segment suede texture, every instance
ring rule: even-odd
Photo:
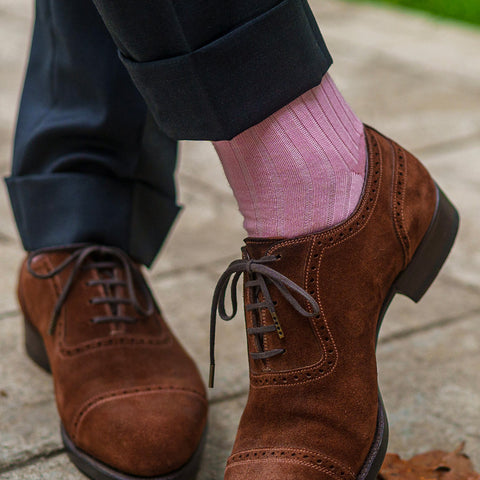
[[[383,305],[398,275],[405,269],[430,225],[436,206],[436,187],[425,168],[410,154],[393,142],[369,127],[365,127],[368,146],[368,172],[361,202],[351,217],[335,228],[294,239],[247,239],[243,258],[258,259],[265,255],[277,255],[277,261],[268,265],[295,282],[313,296],[320,306],[320,314],[310,318],[299,315],[273,286],[270,290],[285,337],[281,339],[275,332],[263,335],[264,350],[280,348],[285,350],[284,354],[265,360],[250,360],[250,392],[225,474],[226,480],[261,479],[356,479],[369,453],[376,431],[378,408],[378,390],[375,352],[378,320]],[[245,312],[247,328],[256,325],[269,325],[273,323],[267,310]],[[247,335],[249,352],[257,352],[257,344],[253,335]],[[245,304],[254,303],[251,288],[245,288]],[[298,299],[304,308],[308,308],[305,301]]]
[[[102,286],[88,286],[87,281],[99,279],[99,270],[85,269],[80,271],[61,311],[58,323],[53,335],[48,335],[48,327],[53,309],[71,271],[71,265],[51,279],[37,279],[29,273],[25,262],[21,268],[18,292],[21,307],[26,318],[40,334],[45,344],[54,380],[57,406],[64,428],[76,446],[89,455],[123,473],[144,477],[164,475],[185,465],[198,447],[206,424],[207,404],[205,389],[196,366],[166,325],[158,308],[148,317],[142,317],[129,305],[120,305],[117,313],[138,318],[135,323],[117,322],[93,324],[91,318],[112,314],[110,304],[96,305],[90,302],[91,298],[106,296]],[[47,273],[65,259],[68,253],[60,251],[36,256],[32,264],[34,272]],[[118,286],[117,296],[126,297],[123,286]],[[120,268],[116,273],[121,279],[125,275]],[[137,292],[140,300],[144,299],[141,292]]]

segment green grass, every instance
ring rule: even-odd
[[[410,7],[425,11],[444,17],[451,18],[467,22],[473,24],[480,25],[480,0],[354,0],[357,1],[372,1],[380,3],[385,3]]]

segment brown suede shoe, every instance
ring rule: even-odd
[[[250,366],[250,393],[225,474],[225,480],[348,480],[375,479],[386,452],[388,437],[387,421],[381,398],[378,392],[375,350],[379,327],[388,306],[395,294],[400,292],[417,302],[432,283],[451,249],[458,227],[458,214],[417,159],[396,144],[366,126],[369,152],[369,169],[363,198],[355,213],[342,224],[329,230],[293,239],[247,239],[243,259],[232,263],[220,280],[215,293],[212,311],[212,346],[214,341],[215,318],[217,306],[221,317],[227,320],[233,317],[225,313],[224,299],[229,278],[234,275],[233,289],[241,273],[245,273],[245,310]],[[233,294],[234,312],[237,298]]]
[[[152,478],[167,480],[190,480],[195,477],[203,445],[207,413],[207,403],[204,386],[194,363],[172,334],[165,323],[138,266],[122,251],[116,248],[91,245],[79,245],[56,249],[44,249],[31,253],[21,268],[18,292],[20,304],[25,316],[26,346],[29,356],[40,366],[53,373],[57,404],[62,424],[62,437],[70,458],[81,471],[96,480]]]

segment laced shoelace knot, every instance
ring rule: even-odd
[[[118,315],[117,310],[118,305],[131,305],[139,315],[146,317],[151,315],[155,308],[152,298],[142,277],[130,258],[124,251],[116,247],[98,245],[83,244],[79,245],[72,245],[64,248],[54,247],[41,248],[30,253],[27,260],[27,270],[34,277],[40,279],[51,279],[73,264],[71,271],[59,296],[53,311],[49,326],[48,333],[52,336],[56,328],[61,310],[81,270],[86,269],[94,269],[105,274],[97,279],[88,281],[87,286],[102,286],[105,292],[104,296],[91,298],[90,302],[95,305],[106,304],[111,306],[112,314],[92,318],[92,323],[119,322],[132,323],[136,321],[134,317],[126,315]],[[53,253],[61,250],[73,252],[55,267],[46,273],[39,273],[33,269],[33,260],[40,255]],[[116,287],[125,287],[127,291],[127,297],[116,296],[112,293]],[[137,295],[136,286],[141,289],[147,305],[142,307]],[[126,278],[120,279],[114,274],[114,270],[119,268],[124,272]]]
[[[284,275],[267,265],[280,259],[279,255],[268,255],[257,259],[242,259],[233,261],[219,279],[215,289],[212,302],[210,322],[210,369],[209,388],[213,387],[215,368],[215,358],[214,353],[217,311],[222,320],[229,321],[234,318],[238,310],[237,291],[238,282],[242,274],[248,274],[253,278],[245,282],[245,287],[253,289],[253,297],[256,301],[245,306],[246,311],[265,309],[269,311],[273,321],[273,325],[255,325],[247,329],[247,333],[256,337],[256,345],[259,351],[249,353],[252,359],[267,359],[284,353],[285,349],[264,350],[261,339],[264,334],[276,332],[281,339],[285,336],[277,315],[274,302],[269,291],[268,284],[273,285],[296,312],[305,317],[312,317],[319,314],[320,308],[315,299],[301,287]],[[226,313],[225,302],[226,292],[231,278],[231,287],[230,291],[232,310],[231,314]],[[312,311],[305,310],[291,292],[295,293],[306,301]],[[262,296],[261,302],[259,298],[260,292]]]

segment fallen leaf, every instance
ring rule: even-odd
[[[480,474],[475,471],[472,463],[468,456],[464,453],[465,444],[463,443],[453,452],[446,452],[438,450],[431,451],[417,455],[408,460],[403,460],[396,454],[387,454],[378,477],[379,480],[480,480]]]

